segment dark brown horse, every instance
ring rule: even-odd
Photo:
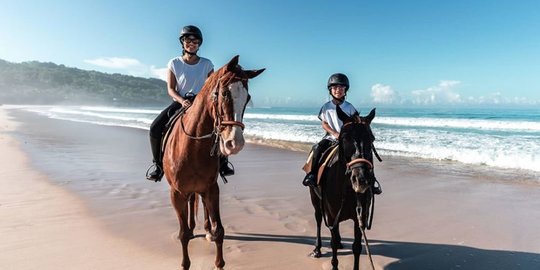
[[[265,69],[257,70],[243,70],[238,64],[238,56],[235,56],[230,62],[211,75],[207,80],[191,106],[177,122],[174,127],[168,140],[164,155],[164,171],[170,186],[170,197],[180,223],[179,238],[182,245],[183,260],[181,266],[185,269],[189,269],[191,264],[188,252],[188,244],[193,234],[193,227],[189,229],[188,218],[188,200],[192,194],[197,193],[201,195],[206,210],[210,219],[210,232],[217,248],[215,263],[216,269],[222,269],[225,264],[222,247],[224,236],[224,229],[221,223],[219,205],[219,188],[217,183],[218,167],[218,155],[227,155],[237,154],[244,146],[243,130],[244,126],[242,122],[245,108],[250,98],[248,91],[248,80],[262,73]]]
[[[372,146],[374,138],[369,125],[375,116],[375,109],[372,110],[368,116],[358,121],[356,117],[349,117],[337,106],[338,117],[344,123],[338,139],[338,161],[323,171],[320,181],[321,199],[314,190],[310,188],[311,201],[315,210],[315,217],[317,225],[317,234],[315,248],[310,256],[321,257],[321,238],[320,231],[323,218],[331,233],[332,258],[331,263],[334,270],[338,269],[337,249],[342,248],[339,230],[339,223],[346,220],[354,220],[354,236],[353,249],[355,270],[359,270],[359,258],[362,247],[361,242],[362,232],[367,223],[369,207],[373,194],[371,188],[374,181]]]

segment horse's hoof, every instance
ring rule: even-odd
[[[311,257],[316,258],[320,258],[322,256],[320,251],[315,250],[313,251],[308,255]]]

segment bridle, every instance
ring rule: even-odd
[[[214,120],[213,129],[210,133],[203,135],[199,136],[195,136],[188,133],[185,129],[182,119],[183,115],[181,117],[180,122],[181,128],[183,132],[187,137],[191,139],[198,140],[210,138],[215,137],[210,153],[211,157],[217,154],[217,146],[222,133],[226,127],[231,126],[237,126],[244,130],[245,126],[242,122],[233,120],[225,120],[219,109],[220,102],[219,101],[219,92],[224,92],[222,95],[226,103],[230,97],[230,90],[226,89],[223,89],[221,82],[221,77],[217,84],[212,93],[212,104],[214,115],[213,114]],[[235,76],[229,79],[225,85],[229,85],[233,79],[237,79],[244,80]],[[249,101],[249,94],[248,99]]]
[[[355,158],[350,161],[346,163],[346,167],[347,171],[350,171],[353,167],[354,169],[355,165],[364,163],[367,164],[370,170],[373,170],[374,167],[372,161],[369,160],[364,158],[365,157],[358,157],[360,158]],[[359,123],[357,122],[348,122],[343,125],[342,130],[347,126],[354,123]],[[375,153],[376,151],[374,147],[373,144],[371,144],[372,148],[372,149]],[[365,124],[365,122],[360,122],[360,124]],[[378,154],[375,155],[379,158]]]

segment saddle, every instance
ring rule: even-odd
[[[319,167],[317,170],[317,186],[319,183],[322,175],[325,169],[332,166],[337,162],[339,157],[338,152],[338,145],[334,144],[324,151],[319,161]],[[305,164],[302,168],[308,174],[311,170],[313,151],[310,151],[308,158]]]
[[[173,127],[178,120],[184,113],[186,110],[182,107],[174,112],[174,113],[165,126],[165,130],[162,137],[161,152],[162,153],[164,153],[167,142]]]

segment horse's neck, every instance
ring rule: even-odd
[[[201,96],[200,98],[196,99],[192,106],[187,110],[184,116],[183,122],[185,130],[189,134],[193,136],[203,136],[213,131],[214,122],[214,118],[211,113],[209,106],[213,104],[207,104],[205,97]]]

